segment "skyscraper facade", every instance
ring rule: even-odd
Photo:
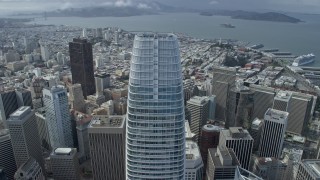
[[[272,107],[274,99],[275,93],[275,89],[273,88],[262,86],[256,85],[252,85],[251,83],[250,88],[254,93],[254,98],[253,96],[254,102],[253,114],[252,119],[256,118],[263,119],[264,117],[264,115],[267,110]]]
[[[215,117],[216,115],[216,120],[222,121],[226,121],[227,105],[227,101],[230,87],[235,83],[236,75],[236,70],[235,68],[217,67],[213,67],[213,78],[212,82],[213,94],[216,95],[216,112]]]
[[[34,111],[32,111],[30,107],[23,106],[10,115],[10,117],[7,122],[12,140],[13,149],[17,167],[18,167],[27,161],[32,156],[40,165],[44,170],[44,162],[42,156],[42,152],[40,139],[37,127],[35,115]]]
[[[73,39],[73,42],[70,42],[69,45],[70,61],[71,65],[72,81],[73,84],[79,83],[82,87],[83,93],[84,98],[86,99],[88,95],[93,95],[95,92],[95,82],[94,75],[93,60],[92,45],[85,39]]]
[[[227,130],[222,130],[220,133],[219,146],[225,146],[225,147],[233,149],[234,152],[238,159],[240,163],[241,167],[248,170],[251,158],[253,145],[253,139],[247,130],[244,129],[240,127],[232,127]]]
[[[8,130],[6,129],[2,129],[4,130],[0,130],[0,150],[1,148],[0,155],[0,167],[2,167],[4,172],[9,179],[13,179],[15,171],[17,170],[14,154],[12,144],[11,138]],[[1,175],[0,178],[1,180]]]
[[[67,90],[62,86],[54,86],[48,90],[47,88],[43,89],[43,97],[44,105],[46,113],[46,118],[50,140],[51,145],[52,149],[60,147],[73,147],[72,127],[68,103]]]
[[[180,180],[184,179],[185,145],[184,112],[184,107],[182,87],[182,78],[180,56],[178,41],[176,36],[172,34],[155,34],[143,33],[135,36],[131,64],[129,83],[127,123],[126,160],[126,178],[131,180],[142,179],[161,179],[166,180],[173,179]]]
[[[285,133],[287,126],[287,122],[289,114],[288,112],[281,111],[269,108],[265,114],[264,121],[263,120],[262,130],[259,148],[259,152],[261,157],[274,157],[279,158],[281,154],[283,144],[285,135]]]
[[[125,120],[124,116],[102,116],[93,116],[92,120],[88,127],[88,132],[90,151],[91,159],[93,174],[93,178],[99,180],[108,179],[125,180]]]
[[[201,128],[207,123],[209,112],[209,102],[208,97],[204,97],[194,96],[188,101],[187,102],[187,107],[189,111],[191,116],[190,120],[189,124],[190,123],[191,132],[195,134],[197,142],[199,141],[199,139],[201,132]]]

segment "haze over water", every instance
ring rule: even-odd
[[[202,16],[196,13],[170,13],[166,14],[128,17],[104,17],[90,18],[68,17],[49,17],[46,22],[44,19],[36,19],[35,23],[42,24],[67,25],[92,28],[103,27],[118,27],[130,31],[145,31],[168,32],[179,32],[187,34],[194,37],[208,39],[222,38],[223,39],[235,39],[240,41],[251,42],[250,45],[261,43],[265,45],[265,48],[277,48],[281,51],[287,51],[291,52],[295,55],[299,55],[313,53],[316,55],[316,62],[307,66],[320,66],[320,15],[309,15],[293,14],[294,17],[299,18],[305,22],[296,24],[275,22],[242,20],[232,19],[230,17],[220,16]],[[224,28],[219,25],[224,23],[229,23],[236,26],[236,28]]]

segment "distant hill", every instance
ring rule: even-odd
[[[271,12],[263,13],[244,11],[239,11],[241,10],[236,11],[218,10],[212,10],[210,11],[205,11],[200,13],[200,15],[207,16],[220,15],[225,16],[229,16],[234,19],[254,20],[261,21],[265,21],[282,22],[297,23],[302,22],[301,20],[281,13]]]

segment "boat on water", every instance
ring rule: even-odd
[[[306,64],[310,64],[310,63],[314,62],[315,58],[315,55],[311,53],[312,54],[303,55],[296,58],[292,64],[292,66],[301,66]]]
[[[264,45],[262,44],[257,44],[253,45],[249,48],[254,49],[259,49],[264,47]]]
[[[231,24],[221,24],[221,27],[228,28],[235,28],[235,26]]]

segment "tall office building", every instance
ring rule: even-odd
[[[287,126],[287,122],[289,114],[288,112],[281,111],[269,108],[265,114],[261,132],[262,131],[260,140],[259,151],[261,157],[272,157],[279,158],[281,154],[283,144],[285,135],[285,133]]]
[[[186,105],[188,100],[189,101],[193,96],[199,95],[198,94],[199,91],[197,86],[195,85],[194,80],[190,79],[187,79],[183,81],[183,85],[184,101]]]
[[[226,119],[227,107],[227,102],[229,90],[231,86],[235,83],[236,75],[236,69],[234,68],[220,67],[215,66],[214,68],[213,66],[213,77],[212,81],[213,91],[212,93],[216,96],[216,120],[223,121],[227,120]]]
[[[62,86],[54,86],[50,89],[46,89],[48,88],[43,89],[43,98],[46,115],[46,119],[49,133],[50,141],[52,149],[60,147],[73,147],[73,143],[72,128],[70,114],[69,110],[67,93],[66,89]]]
[[[290,105],[290,101],[292,97],[292,93],[287,91],[279,91],[274,98],[273,107],[273,109],[282,111],[289,112],[290,108],[291,108]]]
[[[77,111],[84,112],[85,112],[85,102],[84,98],[81,84],[74,84],[70,86],[69,93],[69,99],[71,103],[71,108]]]
[[[80,173],[79,164],[77,156],[77,149],[73,148],[56,148],[50,155],[50,159],[53,176],[54,179],[60,180],[79,180],[80,178]]]
[[[249,129],[251,125],[252,116],[254,104],[254,92],[252,91],[247,87],[240,84],[237,84],[237,85],[231,88],[229,92],[228,100],[227,105],[227,111],[226,128],[231,127],[242,127],[246,129]]]
[[[308,94],[298,93],[294,92],[291,99],[290,104],[289,114],[288,121],[287,131],[296,134],[300,135],[304,135],[306,133],[308,125],[309,120],[312,118],[313,111],[312,109],[313,103],[315,100],[313,96]]]
[[[202,128],[199,145],[202,158],[204,164],[204,168],[205,170],[207,166],[208,150],[210,148],[217,148],[219,141],[220,131],[223,129],[219,127],[209,124],[205,125]],[[205,174],[205,171],[204,172]]]
[[[219,146],[224,146],[228,148],[232,148],[236,156],[240,163],[241,167],[247,170],[249,169],[249,165],[251,157],[253,145],[253,139],[248,132],[248,131],[240,127],[231,127],[230,129],[221,131],[220,134]]]
[[[254,153],[256,151],[258,151],[260,140],[261,133],[263,121],[263,119],[255,118],[252,123],[251,128],[250,126],[249,132],[252,137],[254,141],[253,149]]]
[[[93,178],[97,180],[112,179],[121,180],[125,180],[125,127],[125,116],[93,116],[92,120],[88,127],[89,139],[90,151],[91,159],[93,174]]]
[[[47,46],[45,45],[41,45],[40,49],[41,51],[41,57],[43,61],[48,61],[50,57],[50,54]]]
[[[5,90],[0,92],[0,109],[1,119],[6,127],[6,121],[12,113],[18,109],[18,103],[16,99],[16,94],[15,90]]]
[[[16,94],[17,102],[19,107],[24,106],[31,106],[29,107],[33,108],[32,102],[32,98],[31,93],[29,90],[20,88],[18,89],[16,89]]]
[[[0,167],[2,167],[4,172],[9,180],[13,179],[15,173],[17,169],[14,155],[11,138],[8,130],[6,129],[2,129],[4,130],[0,130]]]
[[[185,145],[184,112],[184,107],[182,87],[182,78],[180,56],[178,41],[176,36],[172,34],[153,34],[143,33],[135,36],[131,64],[129,83],[127,136],[126,157],[127,163],[126,178],[131,180],[140,179],[164,179],[162,180],[174,179],[179,180],[184,179]]]
[[[95,73],[95,78],[99,80],[98,81],[100,84],[100,88],[102,88],[102,92],[105,88],[106,89],[111,86],[110,78],[110,74],[104,73],[97,73],[96,75]]]
[[[250,84],[250,88],[254,93],[254,98],[253,96],[254,104],[252,119],[256,118],[263,119],[266,111],[273,106],[273,104],[275,93],[275,89],[273,88],[262,86]]]
[[[254,162],[253,171],[256,175],[264,179],[273,180],[284,180],[286,177],[286,170],[287,166],[284,162],[273,157],[257,157]]]
[[[81,84],[84,98],[86,99],[88,95],[93,95],[95,92],[95,88],[94,71],[93,62],[92,45],[85,39],[73,39],[73,42],[70,42],[69,45],[70,61],[71,65],[72,81],[73,84],[77,84],[77,83]]]
[[[316,159],[305,159],[300,162],[300,163],[297,175],[296,180],[319,180],[320,178],[320,160]]]
[[[206,180],[227,179],[235,179],[235,175],[236,169],[240,164],[234,152],[231,148],[227,148],[224,146],[219,146],[216,148],[212,148],[208,150],[208,165],[206,171]]]
[[[48,150],[51,150],[51,146],[50,139],[49,135],[48,128],[45,115],[44,112],[36,112],[35,114],[36,118],[37,126],[41,143],[42,147]]]
[[[15,174],[15,180],[45,180],[45,178],[44,173],[39,164],[35,159],[31,157],[25,163],[21,165]]]
[[[203,178],[203,174],[204,168],[203,163],[199,149],[197,144],[194,142],[190,140],[186,141],[186,152],[185,171],[185,180],[202,180]]]
[[[30,107],[23,106],[16,111],[10,115],[10,117],[7,121],[12,140],[13,149],[17,167],[19,167],[24,163],[32,156],[40,165],[44,170],[44,161],[43,163],[41,144],[37,127],[35,115],[34,111],[32,111]]]
[[[187,102],[187,107],[189,111],[191,116],[190,123],[191,132],[195,134],[196,136],[196,140],[198,143],[201,132],[202,127],[207,123],[209,112],[209,104],[208,97],[204,97],[194,96]]]

